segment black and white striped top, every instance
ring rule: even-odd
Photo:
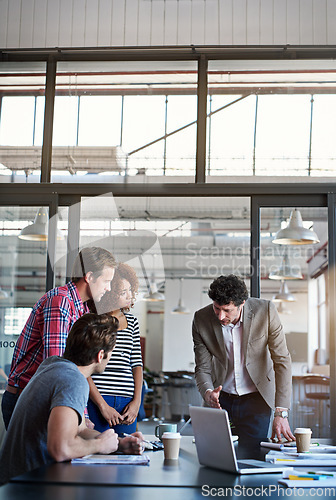
[[[123,330],[117,332],[117,340],[110,359],[103,374],[93,374],[92,378],[99,391],[103,395],[108,395],[128,397],[133,397],[134,393],[134,382],[132,369],[137,366],[142,366],[139,325],[136,317],[131,314],[125,313],[127,323],[127,327]]]

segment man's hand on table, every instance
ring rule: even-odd
[[[126,454],[131,454],[140,455],[143,453],[144,447],[144,443],[143,445],[144,438],[141,432],[136,432],[131,435],[123,438],[119,438],[119,442],[118,451],[120,451]]]

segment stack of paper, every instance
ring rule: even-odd
[[[298,453],[294,451],[277,451],[271,450],[265,457],[266,462],[274,463],[283,465],[304,466],[336,466],[336,453],[311,452],[305,453]]]
[[[72,463],[77,464],[103,464],[118,465],[122,464],[135,465],[149,465],[150,460],[148,455],[106,455],[92,454],[80,458],[76,458],[71,460]]]
[[[281,451],[296,452],[297,450],[295,442],[287,442],[283,443],[273,442],[266,441],[268,442],[260,442],[260,446],[267,448]],[[310,452],[315,453],[325,452],[332,453],[336,453],[336,446],[317,443],[312,443],[310,447]]]
[[[316,471],[302,472],[298,470],[293,469],[292,471],[283,471],[283,477],[277,481],[287,487],[308,488],[321,488],[336,487],[336,473],[331,472],[327,471]]]

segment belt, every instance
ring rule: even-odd
[[[10,393],[19,395],[22,391],[24,389],[18,388],[20,387],[15,387],[8,384],[7,383],[6,390],[6,391]]]
[[[226,397],[230,399],[241,399],[245,398],[246,399],[254,397],[259,395],[259,393],[255,391],[255,392],[250,393],[242,395],[238,395],[230,393],[227,393],[223,391],[221,391],[221,395],[223,395],[223,397]]]

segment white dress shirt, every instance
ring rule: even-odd
[[[226,326],[222,325],[223,336],[228,360],[228,367],[226,379],[223,384],[222,390],[225,392],[241,396],[247,394],[258,391],[256,387],[253,383],[249,375],[245,366],[245,358],[243,350],[243,330],[241,318],[235,325],[231,323]]]

